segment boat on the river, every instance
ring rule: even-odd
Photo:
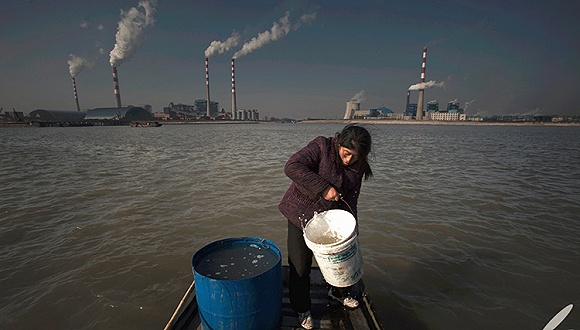
[[[328,297],[329,285],[325,282],[319,267],[313,267],[311,274],[311,289],[312,307],[311,311],[314,321],[315,329],[381,330],[382,328],[377,318],[370,298],[365,289],[363,281],[359,281],[353,288],[354,293],[359,297],[359,307],[351,310],[345,307],[339,302]],[[202,328],[196,297],[195,283],[192,282],[167,324],[164,330],[197,330]],[[283,266],[282,271],[283,298],[282,305],[282,322],[280,330],[301,329],[296,313],[291,309],[288,294],[288,280],[289,266]]]
[[[146,121],[148,122],[131,122],[131,126],[134,127],[158,127],[162,126],[162,124],[158,122],[152,122]]]

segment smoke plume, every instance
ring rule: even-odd
[[[275,41],[285,36],[292,30],[296,30],[301,27],[303,23],[310,23],[316,18],[316,14],[304,14],[297,23],[293,27],[289,20],[290,13],[287,11],[284,17],[280,18],[278,22],[274,22],[270,30],[262,32],[244,44],[240,50],[233,55],[234,60],[235,59],[248,54],[256,50],[273,41]]]
[[[86,59],[75,55],[74,54],[70,54],[70,59],[68,60],[70,76],[75,77],[85,69],[90,69],[95,66],[95,62]]]
[[[126,60],[129,60],[135,53],[137,49],[141,44],[141,40],[140,39],[146,27],[154,24],[153,12],[155,12],[156,0],[141,0],[136,8],[134,7],[127,11],[121,10],[121,19],[118,24],[118,29],[116,35],[116,43],[113,49],[110,53],[110,64],[114,67],[118,66]]]
[[[240,41],[240,34],[234,31],[230,37],[224,41],[212,41],[209,47],[205,51],[205,57],[207,58],[212,56],[217,53],[221,54],[225,52],[238,45]]]
[[[295,31],[301,27],[303,23],[311,24],[316,18],[316,13],[311,13],[313,14],[306,14],[302,15],[299,21],[294,25],[293,30]]]
[[[361,103],[365,101],[366,99],[366,95],[364,90],[362,90],[356,94],[352,97],[351,96],[350,102],[359,103]]]
[[[407,89],[410,90],[419,90],[426,89],[434,87],[444,87],[445,85],[445,83],[444,82],[436,83],[435,81],[431,80],[431,81],[412,85]]]
[[[472,103],[476,101],[476,99],[473,99],[473,100],[465,102],[464,111],[465,112],[466,112],[468,108],[469,108]]]

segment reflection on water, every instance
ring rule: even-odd
[[[108,329],[119,328],[158,329],[163,327],[192,279],[191,255],[205,244],[227,237],[256,236],[273,240],[286,256],[286,223],[276,206],[290,183],[282,171],[287,158],[317,135],[331,136],[343,126],[334,124],[228,125],[163,126],[158,128],[102,127],[27,129],[1,129],[0,168],[0,328]],[[542,328],[562,307],[578,302],[580,277],[577,266],[580,262],[580,135],[577,127],[516,127],[369,125],[376,146],[372,165],[375,176],[364,183],[359,203],[360,241],[365,262],[365,283],[385,328],[474,329],[505,328]],[[580,324],[580,312],[575,308],[560,327],[569,329]]]

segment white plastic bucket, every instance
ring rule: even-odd
[[[356,221],[353,215],[346,211],[338,209],[333,209],[314,215],[304,229],[304,236],[307,246],[312,250],[319,267],[326,282],[335,287],[347,287],[355,284],[362,278],[363,272],[363,264],[362,255],[359,248],[358,237],[356,230]]]

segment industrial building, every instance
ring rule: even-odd
[[[40,122],[50,123],[65,122],[80,122],[86,120],[86,112],[78,111],[56,110],[52,110],[38,109],[30,112],[29,116],[33,121]]]
[[[383,107],[380,107],[380,108],[364,110],[358,110],[354,112],[352,119],[386,119],[387,117],[391,117],[394,113],[391,109]]]
[[[99,108],[91,109],[87,111],[85,119],[88,120],[110,120],[133,121],[145,121],[154,120],[153,115],[146,109],[141,107],[127,106],[128,107],[112,108]]]
[[[454,113],[463,113],[463,109],[460,109],[459,104],[460,103],[456,101],[458,100],[456,100],[448,102],[447,107],[447,112]]]
[[[167,115],[171,119],[176,119],[185,120],[198,118],[202,116],[205,116],[206,112],[205,103],[203,104],[203,108],[196,107],[195,105],[175,104],[172,101],[168,106],[163,108],[163,113]]]
[[[408,103],[406,109],[406,110],[403,115],[406,117],[410,117],[412,118],[416,116],[417,110],[417,103]]]
[[[195,106],[198,112],[202,112],[204,113],[200,115],[205,115],[211,117],[216,117],[219,111],[219,102],[211,101],[210,102],[209,113],[208,115],[207,108],[207,100],[203,99],[197,99],[199,100],[195,100]]]
[[[235,119],[243,121],[259,121],[259,113],[256,109],[248,110],[243,109],[238,111],[237,110],[237,115]]]
[[[431,113],[440,111],[439,110],[439,104],[437,100],[432,100],[427,103],[427,112],[431,112]]]

